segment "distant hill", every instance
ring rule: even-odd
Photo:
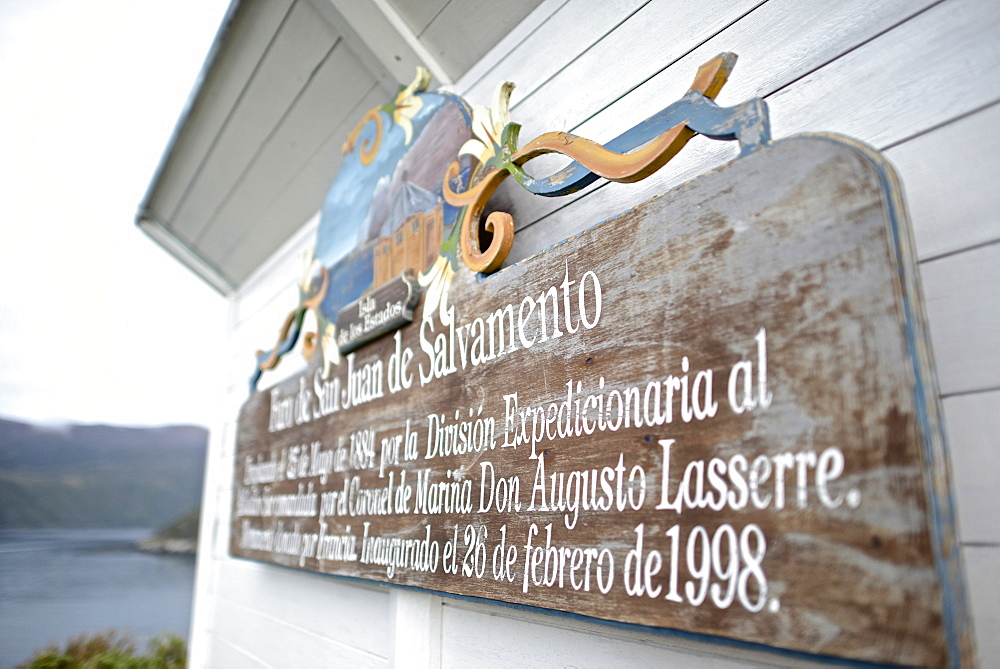
[[[0,418],[0,527],[123,526],[161,526],[200,504],[208,431],[198,426],[172,426],[143,428],[102,425],[70,425],[54,429]]]
[[[196,553],[199,527],[200,523],[200,509],[196,508],[190,511],[166,527],[160,529],[151,536],[138,543],[138,548],[148,552],[174,554],[188,554],[192,555]]]

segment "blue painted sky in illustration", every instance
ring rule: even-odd
[[[323,209],[316,244],[316,257],[328,268],[350,253],[364,238],[363,230],[376,188],[381,178],[390,179],[399,161],[416,141],[433,115],[448,100],[443,95],[422,92],[423,106],[413,118],[413,138],[410,145],[404,144],[405,136],[402,128],[391,121],[391,116],[383,112],[384,133],[381,145],[372,163],[366,166],[361,165],[357,148],[345,157],[340,171],[328,193]],[[375,135],[375,123],[368,122],[354,145],[359,148],[366,140],[371,141]]]

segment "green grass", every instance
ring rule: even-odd
[[[138,654],[136,642],[129,636],[112,630],[102,633],[71,638],[63,649],[52,647],[37,652],[26,664],[18,665],[20,669],[186,669],[187,643],[181,638],[172,634],[157,635],[150,642],[146,654]]]

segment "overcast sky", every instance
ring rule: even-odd
[[[223,385],[220,363],[226,315],[225,301],[157,246],[134,225],[134,217],[229,4],[227,0],[0,0],[0,416],[33,420],[153,424],[215,421]]]

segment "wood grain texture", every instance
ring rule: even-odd
[[[934,394],[906,300],[918,300],[906,248],[890,241],[909,232],[891,227],[880,175],[855,150],[828,139],[802,138],[776,144],[481,282],[469,271],[456,273],[448,299],[455,332],[435,312],[348,358],[321,394],[314,370],[250,398],[241,413],[235,468],[231,554],[314,570],[744,640],[813,653],[877,661],[938,665],[964,644],[943,595],[935,552],[948,549],[948,532],[930,511],[947,502],[947,481],[923,465],[934,458]],[[473,319],[572,280],[581,288],[576,326],[559,336],[535,325],[517,328],[522,347],[488,364],[460,364],[453,347]],[[719,497],[688,476],[742,456],[772,486],[739,500],[737,482]],[[607,480],[610,510],[539,507],[535,498],[551,479],[550,500],[571,494],[555,486],[572,472],[591,472],[593,501]],[[593,551],[592,587],[573,571],[556,581],[557,561],[540,577],[549,544]],[[619,424],[588,428],[578,408],[627,396],[636,389],[631,410],[619,400]],[[392,368],[404,350],[415,351],[423,381],[406,392],[392,392]],[[656,419],[638,398],[673,377],[684,399],[665,400],[672,417]],[[459,449],[443,456],[444,426],[466,421],[476,452]],[[512,511],[490,512],[485,505],[495,490],[491,473],[510,478]],[[640,552],[649,576],[634,592],[624,568]],[[520,434],[539,443],[514,446],[518,418],[511,406],[532,408]],[[565,438],[554,437],[559,410],[578,417]],[[488,555],[510,556],[506,573],[489,576]],[[429,330],[442,348],[428,353],[418,339]],[[731,585],[708,591],[711,572]],[[434,496],[456,503],[456,509],[436,510]],[[496,440],[475,440],[493,425]],[[665,568],[672,554],[685,568]]]
[[[722,103],[738,102],[757,91],[767,95],[777,90],[767,80],[784,86],[892,26],[927,5],[881,1],[870,3],[827,3],[820,11],[803,3],[771,1],[720,34],[719,41],[706,44],[703,57],[728,49],[741,53],[741,61]],[[949,252],[994,239],[990,214],[997,209],[996,190],[990,186],[991,145],[996,136],[991,123],[975,121],[983,112],[894,147],[887,153],[901,171],[913,213],[920,256],[935,255],[943,242]],[[969,470],[977,475],[988,468],[984,463],[995,462],[993,446],[988,447],[985,460],[978,460],[979,446],[968,451],[973,456],[963,462],[969,443],[994,444],[992,403],[979,401],[987,394],[946,398],[945,403],[962,529],[973,527],[970,516],[988,533],[997,508],[991,497],[968,493]],[[506,657],[516,640],[529,637],[537,641],[537,651],[558,663],[563,658],[577,658],[584,667],[590,658],[605,657],[605,640],[595,640],[594,631],[607,627],[589,625],[586,632],[565,636],[556,628],[562,620],[483,605],[480,622],[488,623],[507,615],[520,624],[501,624],[506,633],[478,640],[482,657]],[[239,609],[230,601],[212,601],[212,591],[227,578],[238,584],[233,566],[241,563],[226,557],[224,544],[212,559],[214,574],[209,580],[199,568],[195,631],[192,641],[192,666],[257,666],[246,655],[234,650],[216,620],[239,615]],[[735,152],[721,144],[697,137],[671,165],[673,176],[648,192],[602,206],[573,205],[560,221],[557,216],[539,222],[524,234],[557,225],[549,239],[556,241],[615,214],[657,192],[661,192],[731,158]],[[993,666],[1000,657],[1000,637],[992,632],[1000,623],[1000,610],[996,597],[999,558],[996,546],[970,546],[963,550],[970,587],[970,597],[979,634],[978,647],[981,666]],[[469,95],[470,102],[484,103],[498,79],[528,82],[539,70],[561,69],[574,56],[567,45],[589,45],[603,33],[599,24],[588,34],[578,22],[561,22],[538,40],[567,49],[567,61],[531,61],[531,49],[522,49],[504,61],[502,50],[474,69],[504,71],[502,76],[483,78],[481,96]],[[677,72],[678,86],[665,85],[660,93],[642,84],[618,105],[596,115],[592,121],[608,125],[581,133],[596,139],[607,138],[675,98],[675,91],[686,87],[689,68],[678,62],[663,73]],[[990,307],[992,297],[974,288],[978,263],[968,272],[963,269],[966,253],[957,254],[948,269],[967,276],[965,285],[950,284],[937,294],[937,300],[963,302],[932,313],[931,322]],[[241,290],[238,322],[252,328],[254,310],[280,297],[271,288],[281,283],[293,288],[299,261],[289,260],[290,271],[279,278],[266,272],[261,280]],[[969,368],[994,364],[996,359],[989,349],[995,337],[987,329],[977,332],[981,340],[965,347],[962,332],[957,343],[949,345],[952,326],[946,325],[944,335],[934,337],[938,349],[950,346],[952,363]],[[245,366],[261,338],[238,336],[242,326],[235,323],[231,368],[238,387],[220,409],[220,416],[232,417],[245,387]],[[622,663],[638,655],[653,664],[667,664],[670,651],[653,652],[655,637],[636,630],[633,645],[615,646],[613,663]],[[942,96],[961,99],[979,74],[959,68],[954,77],[914,103],[933,107]],[[996,8],[988,3],[962,3],[960,8],[949,0],[943,4],[942,30],[958,21],[977,22]],[[598,87],[612,79],[641,83],[629,78],[629,52],[614,54],[587,82]],[[208,480],[231,479],[233,437],[225,436],[215,453]],[[300,635],[296,629],[272,629],[266,640],[240,637],[247,652],[254,652],[260,644],[294,644]],[[936,22],[924,22],[921,28],[927,41],[918,45],[918,53],[896,54],[905,60],[937,55]],[[972,41],[965,48],[947,51],[954,63],[975,63],[980,42]],[[873,40],[868,52],[876,64],[892,66],[894,57],[882,56],[876,45],[885,44],[898,27]],[[922,202],[934,210],[935,222],[945,225],[934,233],[935,242],[927,246]],[[335,580],[303,574],[315,593],[327,593]],[[841,69],[839,75],[845,92],[865,75],[863,66],[855,74]],[[544,97],[544,88],[530,98],[549,106],[558,120],[560,99]],[[799,113],[807,130],[826,129],[808,121],[811,101],[803,97]],[[726,647],[694,640],[691,645],[708,653],[725,653]],[[849,118],[854,112],[850,104],[824,113],[827,117]],[[874,103],[895,103],[895,88],[890,84]],[[470,648],[444,646],[445,657],[465,657]],[[868,114],[868,123],[896,125],[891,117]],[[274,603],[272,610],[281,610],[302,593],[298,588],[283,602]],[[325,608],[313,599],[306,599],[302,608],[321,613]],[[960,426],[952,416],[956,403],[971,402],[958,413],[965,418]],[[900,127],[900,140],[929,128]],[[501,209],[518,213],[524,205],[511,198]],[[759,660],[755,663],[791,664],[787,656]],[[522,257],[548,244],[542,236]],[[542,130],[575,128],[580,120],[567,120],[567,124]],[[963,179],[969,180],[961,198],[953,195]],[[697,657],[698,666],[710,666],[714,656]],[[224,526],[214,535],[224,542],[229,532]],[[421,634],[418,620],[404,633]],[[607,30],[627,16],[608,18]],[[823,97],[824,104],[837,104],[836,95]],[[268,574],[285,574],[286,570],[269,567]],[[965,123],[970,132],[948,130]],[[252,4],[256,8],[270,9],[274,3]],[[454,615],[464,621],[469,612],[461,610]],[[228,482],[210,496],[230,490]],[[520,223],[533,221],[527,214],[516,219]],[[862,127],[862,134],[885,130]],[[692,67],[700,62],[697,54],[690,56]],[[202,531],[210,533],[212,524],[206,522]],[[272,336],[273,323],[262,334]]]

